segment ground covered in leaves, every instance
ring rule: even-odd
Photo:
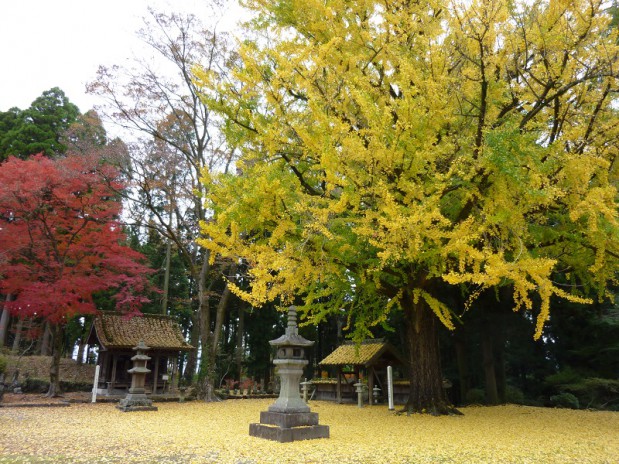
[[[230,400],[218,403],[157,403],[159,411],[122,413],[112,404],[75,404],[62,408],[0,408],[0,463],[45,463],[49,462],[102,463],[304,463],[613,463],[619,460],[619,413],[552,409],[512,406],[463,408],[464,416],[436,417],[396,415],[384,406],[358,408],[354,405],[341,405],[325,402],[311,402],[312,411],[319,413],[320,423],[330,426],[331,438],[282,444],[248,436],[249,422],[259,422],[259,413],[267,408],[274,400]]]

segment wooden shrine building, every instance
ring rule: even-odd
[[[131,375],[127,372],[133,365],[131,359],[135,354],[134,347],[142,340],[150,349],[146,353],[150,358],[146,367],[152,371],[147,374],[145,388],[152,393],[163,393],[175,387],[178,377],[178,359],[180,352],[194,350],[192,346],[185,341],[179,326],[173,319],[167,316],[146,314],[130,318],[117,312],[102,312],[95,317],[88,340],[89,345],[98,347],[98,358],[97,363],[100,367],[98,393],[105,394],[123,393],[131,384]]]
[[[381,339],[365,340],[359,346],[351,342],[347,342],[337,348],[318,364],[324,367],[335,367],[337,371],[336,381],[320,381],[316,383],[316,399],[335,400],[340,403],[346,398],[356,399],[354,384],[364,377],[367,379],[369,405],[373,403],[373,389],[377,385],[386,396],[387,392],[387,367],[390,365],[400,373],[405,365],[404,359],[396,349],[390,344]]]

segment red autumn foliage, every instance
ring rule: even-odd
[[[28,317],[35,316],[43,318],[54,324],[62,324],[72,316],[96,313],[92,295],[103,290],[116,289],[117,308],[129,314],[139,314],[140,305],[148,300],[144,297],[148,283],[147,277],[151,270],[143,264],[144,256],[122,244],[125,237],[119,222],[121,206],[113,191],[122,187],[113,168],[90,156],[72,156],[54,160],[39,155],[25,160],[10,158],[0,166],[0,293],[14,295],[14,301],[4,303],[12,313]]]

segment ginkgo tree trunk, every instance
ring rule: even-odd
[[[471,1],[454,2],[249,0],[257,16],[249,27],[255,34],[240,47],[241,62],[228,84],[214,84],[208,71],[201,74],[204,98],[226,118],[226,135],[242,152],[236,175],[204,172],[213,220],[203,223],[203,245],[215,255],[245,260],[249,266],[249,289],[229,285],[238,295],[256,305],[279,298],[286,304],[294,299],[311,323],[344,310],[354,339],[370,337],[372,326],[387,323],[391,311],[404,311],[409,341],[411,387],[407,411],[436,414],[455,413],[443,392],[437,331],[441,324],[452,330],[461,312],[485,289],[502,286],[512,290],[515,310],[530,310],[537,319],[536,338],[541,336],[554,297],[585,303],[588,290],[604,298],[608,283],[614,279],[619,249],[615,180],[619,118],[613,102],[617,91],[617,36],[601,1],[537,2]],[[469,304],[462,308],[447,306],[443,290],[450,286],[464,293]]]

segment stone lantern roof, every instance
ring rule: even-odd
[[[269,341],[270,345],[277,347],[282,346],[305,347],[310,347],[316,342],[307,340],[298,333],[296,306],[290,306],[288,310],[288,322],[285,334],[274,340]]]

